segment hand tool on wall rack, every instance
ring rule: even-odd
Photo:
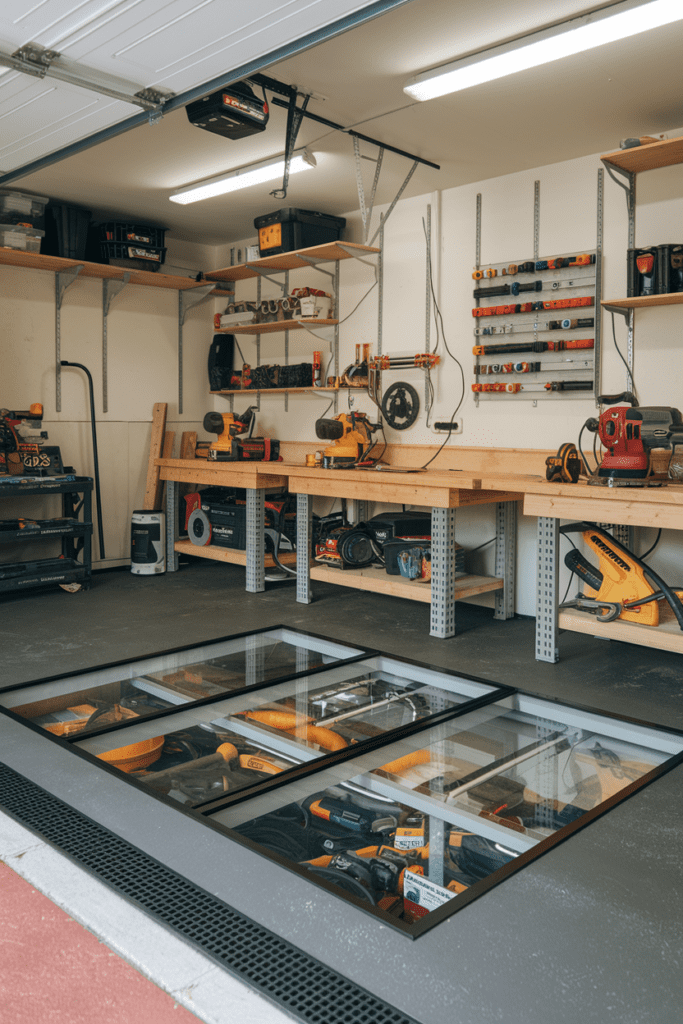
[[[381,409],[381,377],[382,371],[393,369],[401,369],[416,368],[423,369],[428,375],[440,362],[440,357],[432,352],[409,355],[402,354],[375,356],[368,361],[368,393],[377,406]]]
[[[532,282],[522,283],[515,282],[511,285],[505,285],[487,288],[478,288],[473,290],[473,298],[478,299],[503,295],[516,295],[527,292],[542,292],[565,290],[571,288],[583,287],[590,288],[595,281],[594,277],[583,276],[579,278],[569,280],[543,281],[539,279]]]
[[[513,322],[502,324],[495,323],[480,327],[475,327],[473,332],[476,337],[485,336],[530,333],[535,333],[539,331],[564,330],[570,330],[578,328],[592,328],[596,324],[593,317],[575,319],[567,318],[560,320],[541,321],[535,320]]]
[[[98,444],[97,446],[96,423],[93,382],[91,374],[87,367],[81,363],[61,360],[59,365],[75,367],[84,371],[88,380],[90,404],[90,411],[95,485],[96,505],[98,525],[100,559],[105,559],[105,551],[101,499],[101,493],[99,473]]]
[[[485,364],[474,365],[473,371],[475,375],[509,374],[557,371],[563,369],[582,369],[592,367],[592,359],[565,359],[560,361],[543,363],[539,361],[533,362],[516,362]]]
[[[505,266],[476,269],[472,274],[473,279],[478,280],[495,277],[499,275],[504,276],[513,276],[519,273],[532,273],[549,269],[561,269],[567,267],[587,266],[596,263],[596,257],[594,253],[572,256],[557,257],[546,260],[531,260],[516,264],[512,263]]]
[[[488,356],[531,352],[539,353],[549,351],[560,351],[586,349],[594,349],[594,338],[588,339],[570,339],[558,341],[534,341],[504,344],[478,345],[473,347],[473,354],[479,356],[484,355]]]
[[[598,469],[589,479],[589,484],[617,487],[661,486],[664,481],[653,479],[651,475],[651,461],[652,451],[657,448],[667,449],[675,453],[683,443],[683,418],[680,411],[672,407],[639,407],[635,397],[630,391],[615,395],[603,395],[598,398],[598,403],[611,406],[602,413],[598,419],[591,417],[584,423],[585,429],[598,434],[606,452]],[[617,405],[621,401],[629,405]]]
[[[471,385],[472,391],[476,393],[509,393],[550,391],[554,392],[585,391],[592,391],[594,386],[593,381],[566,380],[568,381],[552,381],[544,383],[537,382],[531,384],[507,383],[498,382],[494,383],[476,383]]]
[[[658,602],[666,599],[680,627],[683,631],[683,588],[670,586],[649,566],[602,528],[587,522],[565,524],[559,528],[561,534],[581,533],[584,542],[598,557],[598,568],[591,564],[577,548],[573,547],[564,558],[566,566],[582,580],[592,593],[582,594],[562,607],[573,607],[597,613],[597,621],[608,622],[618,618],[643,625],[658,626],[660,619]]]
[[[475,317],[482,317],[518,314],[541,310],[578,308],[592,306],[596,303],[594,296],[583,296],[570,299],[549,300],[485,307],[474,307],[471,314]]]

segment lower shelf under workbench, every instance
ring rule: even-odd
[[[599,622],[596,616],[578,609],[566,609],[560,612],[558,620],[559,629],[579,632],[600,637],[679,653],[683,653],[683,633],[673,615],[668,609],[660,606],[660,625],[656,627],[643,625],[619,619],[606,623]]]
[[[411,581],[399,575],[390,575],[382,568],[372,567],[342,570],[313,563],[310,570],[311,579],[363,590],[395,596],[427,603],[431,603],[431,584],[417,580]],[[498,578],[485,576],[465,576],[456,580],[454,597],[456,601],[479,594],[503,589],[504,581]]]
[[[246,550],[233,549],[215,545],[197,546],[188,539],[175,541],[174,550],[180,554],[190,555],[238,565],[246,566]],[[296,563],[296,552],[282,552],[278,557],[283,564],[293,565]],[[271,555],[264,555],[264,568],[276,568],[276,564]]]

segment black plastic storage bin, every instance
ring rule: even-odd
[[[46,212],[45,235],[40,249],[43,254],[73,259],[84,260],[86,256],[86,251],[91,212],[78,206],[49,202]]]
[[[292,208],[285,208],[255,219],[254,224],[258,231],[260,257],[282,253],[339,240],[346,225],[346,219],[317,212]]]
[[[662,244],[657,246],[658,262],[658,290],[660,294],[683,292],[683,244]]]
[[[125,222],[107,222],[99,225],[100,255],[102,262],[131,269],[158,271],[161,265],[165,262],[166,250],[164,246],[164,237],[167,229]]]

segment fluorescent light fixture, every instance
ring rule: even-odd
[[[573,55],[653,29],[665,26],[683,19],[683,0],[628,0],[613,6],[566,22],[562,24],[419,74],[408,81],[403,91],[420,102],[468,88]]]
[[[284,156],[242,167],[224,174],[212,177],[177,191],[169,197],[171,201],[184,205],[282,178],[285,166]],[[316,166],[315,156],[306,149],[293,154],[290,164],[289,173],[294,174]]]

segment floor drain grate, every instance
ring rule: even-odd
[[[0,805],[15,819],[50,842],[121,895],[201,949],[223,967],[307,1024],[417,1024],[412,1019],[254,922],[55,797],[9,767],[0,763]]]

